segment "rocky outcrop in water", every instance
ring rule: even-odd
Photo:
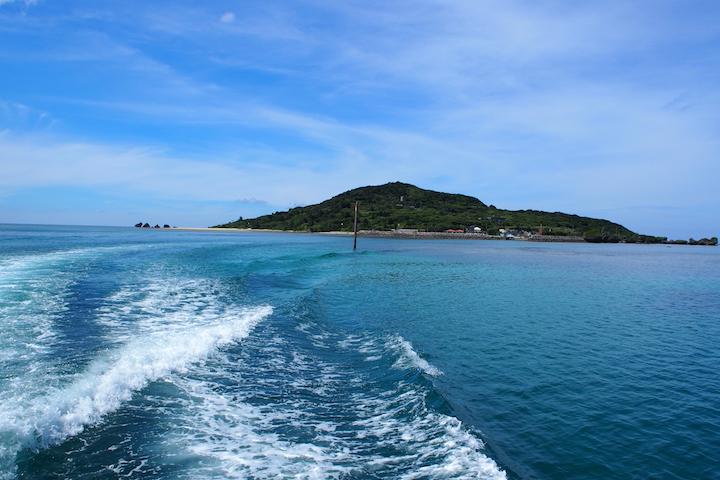
[[[160,228],[164,229],[168,229],[173,228],[169,224],[165,224],[161,227],[159,224],[155,224],[155,225],[151,227],[152,226],[148,223],[139,222],[134,225],[135,228],[149,228],[160,229]]]

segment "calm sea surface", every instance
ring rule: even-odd
[[[0,225],[0,478],[337,478],[720,479],[720,249],[711,247],[561,244],[489,241],[410,241],[360,238],[358,253],[351,252],[351,239],[320,235],[204,233],[107,228]]]

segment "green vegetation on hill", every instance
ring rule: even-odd
[[[360,201],[360,228],[364,230],[388,230],[396,228],[414,228],[424,231],[436,232],[451,229],[464,229],[476,226],[488,233],[495,234],[502,228],[510,230],[527,231],[537,233],[542,225],[544,235],[565,235],[585,237],[589,241],[611,242],[620,241],[656,243],[664,238],[639,235],[618,224],[605,220],[557,212],[547,212],[532,210],[504,211],[473,197],[459,194],[450,194],[423,189],[406,183],[395,182],[377,186],[362,187],[345,192],[319,204],[296,208],[251,219],[240,219],[218,227],[286,230],[320,232],[352,230],[354,201]]]

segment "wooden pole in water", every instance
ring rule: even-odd
[[[355,251],[357,248],[358,223],[358,201],[355,202],[354,211],[354,235],[353,250]]]

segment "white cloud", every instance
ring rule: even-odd
[[[34,5],[38,3],[38,0],[0,0],[0,6],[8,4],[17,2],[19,3],[23,3],[27,6],[29,6]]]
[[[229,24],[234,22],[236,17],[234,12],[228,11],[221,15],[220,20],[223,23]]]
[[[337,184],[350,183],[340,181],[345,174],[346,165],[320,172],[302,165],[277,167],[270,164],[225,157],[212,161],[174,156],[161,149],[152,147],[131,147],[55,139],[40,135],[18,136],[6,132],[0,136],[0,166],[3,172],[0,182],[0,188],[59,186],[102,187],[112,186],[143,193],[151,193],[160,197],[202,201],[233,201],[239,198],[254,198],[277,205],[286,204],[295,199],[306,201],[313,199],[312,186],[318,187],[329,180]]]

